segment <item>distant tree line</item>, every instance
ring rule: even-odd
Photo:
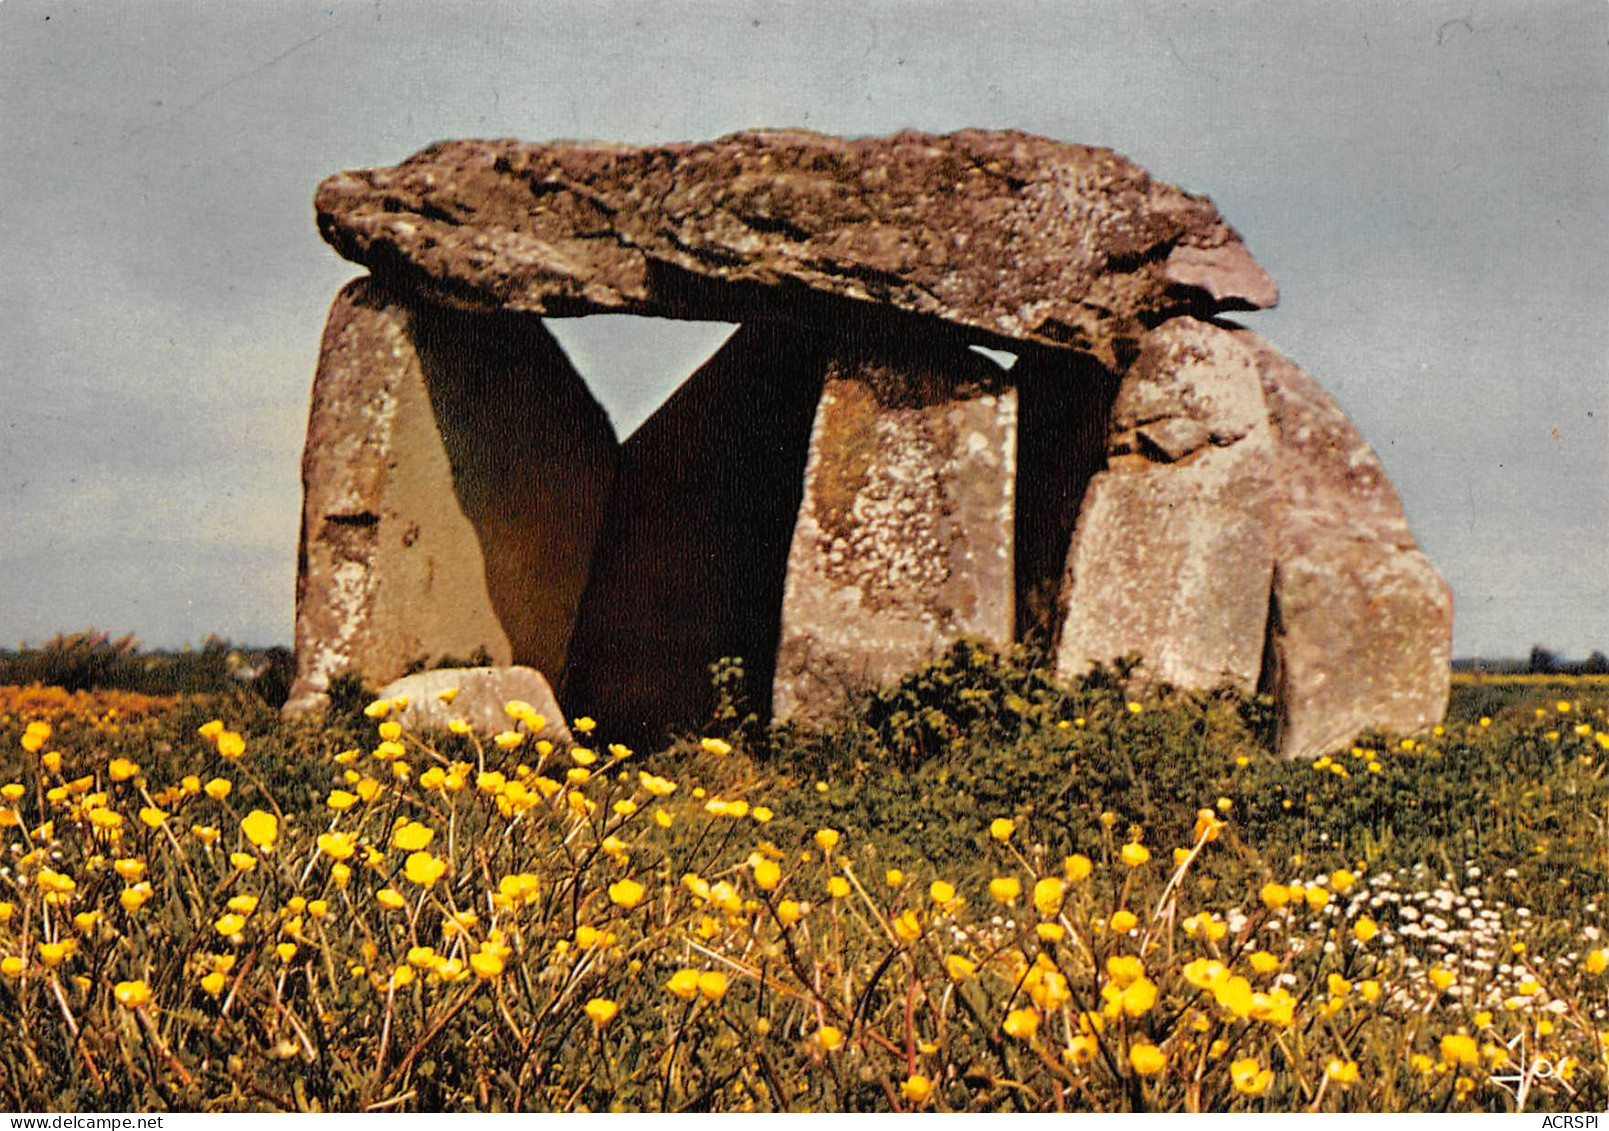
[[[1603,651],[1595,650],[1584,660],[1575,661],[1562,659],[1555,651],[1539,645],[1533,647],[1527,659],[1467,659],[1454,661],[1453,670],[1497,674],[1529,674],[1571,676],[1594,675],[1609,675],[1609,658]]]
[[[199,647],[168,651],[144,652],[132,635],[112,639],[109,634],[92,628],[84,632],[60,635],[40,646],[0,651],[0,685],[41,685],[62,687],[69,691],[113,689],[159,695],[222,693],[249,688],[274,705],[283,702],[294,672],[293,654],[282,646],[262,649],[237,646],[211,635]]]

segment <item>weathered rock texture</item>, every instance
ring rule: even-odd
[[[1451,602],[1445,585],[1414,545],[1399,503],[1376,458],[1333,402],[1308,375],[1249,332],[1180,317],[1147,336],[1112,405],[1107,470],[1094,477],[1080,512],[1068,560],[1065,616],[1055,660],[1068,675],[1132,653],[1143,657],[1145,677],[1186,686],[1269,690],[1278,704],[1276,745],[1292,758],[1321,752],[1371,725],[1409,731],[1433,724],[1445,713],[1449,681]]]
[[[395,167],[340,173],[321,184],[316,201],[321,232],[340,253],[443,303],[571,316],[606,311],[728,321],[778,317],[777,292],[796,307],[833,297],[937,319],[998,339],[1075,346],[1108,360],[1150,320],[1188,309],[1248,309],[1274,305],[1278,290],[1209,201],[1158,181],[1110,150],[1066,144],[1014,132],[965,131],[940,137],[915,132],[852,140],[794,130],[732,136],[712,143],[641,148],[595,144],[524,144],[512,141],[452,141],[433,146]]]
[[[374,274],[343,293],[331,315],[308,435],[295,706],[315,703],[339,670],[383,681],[414,657],[474,651],[537,666],[559,680],[564,701],[643,741],[704,724],[711,706],[708,666],[723,655],[743,657],[756,710],[807,724],[825,720],[850,690],[902,675],[958,638],[1049,638],[1063,673],[1138,652],[1149,679],[1273,692],[1282,751],[1306,755],[1372,724],[1410,730],[1437,720],[1446,705],[1450,604],[1446,588],[1416,548],[1381,466],[1319,386],[1254,335],[1216,320],[1226,311],[1273,305],[1277,289],[1207,199],[1164,185],[1112,152],[1002,131],[847,140],[794,130],[654,147],[478,141],[442,142],[395,167],[337,174],[318,189],[318,224],[329,243]],[[618,451],[604,416],[539,319],[602,312],[740,322],[739,333]],[[967,346],[1015,351],[1008,375]]]
[[[328,320],[315,383],[302,472],[304,499],[297,600],[297,676],[285,709],[295,712],[319,705],[333,677],[349,670],[364,673],[379,683],[399,675],[414,657],[487,651],[497,662],[508,663],[512,651],[487,592],[484,560],[472,527],[455,497],[450,463],[434,418],[411,330],[412,312],[377,285],[363,279],[348,285],[335,301]]]
[[[532,737],[566,745],[574,741],[548,682],[538,670],[522,666],[434,669],[405,676],[384,686],[378,697],[391,700],[406,699],[406,705],[393,716],[410,732],[445,729],[456,718],[466,722],[484,737],[519,728],[504,707],[513,700],[529,704],[546,724]],[[442,701],[442,693],[456,691],[450,702]]]
[[[495,662],[523,661],[560,669],[613,461],[613,439],[606,418],[536,318],[465,314],[409,304],[376,280],[357,280],[341,292],[330,313],[315,383],[303,468],[304,506],[297,602],[297,677],[286,709],[293,713],[319,706],[332,678],[349,670],[377,683],[396,677],[413,661],[486,652]]]
[[[830,361],[811,437],[804,495],[788,558],[773,706],[776,719],[818,724],[840,706],[847,692],[898,678],[964,635],[1006,645],[1013,633],[1016,395],[996,365],[960,347],[917,349],[907,341],[872,340],[853,343]]]
[[[614,493],[582,611],[562,692],[575,714],[592,714],[629,742],[656,741],[670,728],[693,730],[708,722],[714,702],[709,665],[720,657],[741,657],[756,710],[767,711],[788,551],[802,493],[806,452],[826,362],[825,346],[807,334],[780,324],[744,326],[623,444]]]
[[[1229,683],[1251,692],[1259,680],[1273,558],[1273,530],[1269,528],[1273,445],[1255,354],[1227,331],[1190,318],[1172,320],[1148,336],[1111,409],[1108,469],[1093,479],[1080,512],[1067,565],[1067,613],[1055,657],[1058,669],[1072,674],[1131,653],[1143,656],[1145,676],[1189,688]]]
[[[1367,726],[1409,733],[1442,720],[1449,696],[1453,606],[1450,589],[1414,543],[1396,492],[1376,457],[1343,412],[1313,378],[1250,331],[1235,332],[1255,353],[1278,450],[1275,472],[1282,489],[1274,526],[1276,559],[1264,684],[1278,706],[1276,745],[1292,757],[1333,749]]]

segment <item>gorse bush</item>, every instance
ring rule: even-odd
[[[0,1096],[17,1109],[346,1110],[1296,1110],[1600,1110],[1609,1100],[1609,958],[1601,928],[1609,877],[1606,695],[1558,683],[1418,736],[1371,736],[1309,763],[1278,762],[1256,742],[1264,706],[1235,695],[1158,690],[1131,699],[1120,671],[1058,685],[1023,651],[997,655],[965,646],[813,735],[746,727],[730,664],[725,736],[694,736],[653,755],[608,742],[606,721],[575,720],[576,747],[549,745],[529,705],[510,702],[503,734],[412,734],[352,687],[321,723],[284,724],[251,694],[150,700],[27,689],[0,693],[0,819],[11,857],[0,875]]]

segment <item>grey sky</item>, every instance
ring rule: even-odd
[[[338,286],[358,272],[319,241],[310,204],[315,183],[337,169],[392,162],[447,137],[593,138],[632,142],[702,139],[753,126],[799,125],[844,134],[1005,126],[1117,149],[1161,178],[1210,195],[1283,288],[1280,308],[1244,318],[1313,373],[1348,410],[1398,486],[1419,540],[1456,592],[1455,654],[1520,654],[1540,642],[1574,656],[1609,645],[1609,4],[1560,2],[1280,0],[933,3],[414,3],[0,0],[0,645],[94,624],[167,646],[216,632],[247,643],[291,639],[301,436],[323,315]],[[720,341],[719,327],[598,318],[555,328],[625,432]]]

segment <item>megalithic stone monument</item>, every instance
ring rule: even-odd
[[[1445,712],[1451,608],[1445,585],[1417,550],[1377,460],[1313,379],[1222,315],[1273,305],[1277,288],[1208,200],[1152,179],[1116,153],[1007,131],[844,139],[791,129],[662,147],[459,140],[432,146],[397,166],[338,174],[318,189],[318,227],[338,252],[369,269],[332,310],[309,426],[298,613],[298,682],[287,710],[310,709],[343,670],[383,683],[410,661],[476,649],[545,671],[567,708],[606,717],[643,741],[708,721],[710,663],[742,655],[761,715],[817,726],[857,690],[898,677],[959,639],[1048,638],[1063,674],[1138,652],[1146,679],[1271,691],[1279,704],[1279,748],[1303,756],[1373,724],[1414,730]],[[742,323],[743,329],[623,446],[541,320],[610,312]],[[1008,371],[966,347],[1016,353]]]

